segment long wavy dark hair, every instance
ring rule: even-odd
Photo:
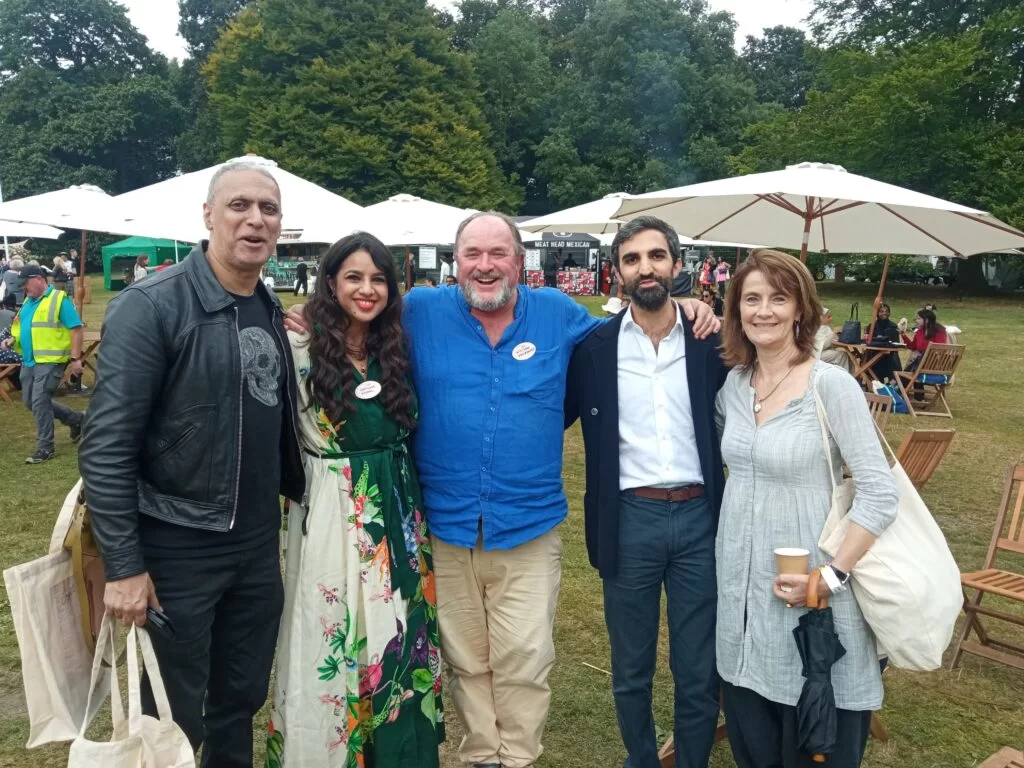
[[[311,370],[306,382],[310,399],[324,409],[333,424],[341,421],[344,413],[356,410],[353,403],[355,375],[346,350],[346,332],[350,323],[350,317],[337,302],[331,285],[349,256],[359,250],[366,250],[375,265],[385,276],[389,293],[384,310],[370,323],[367,336],[367,354],[376,358],[381,366],[381,402],[389,416],[399,425],[411,430],[416,426],[412,391],[408,381],[409,365],[406,338],[401,324],[402,302],[394,261],[388,248],[374,236],[364,232],[358,232],[341,239],[331,246],[321,260],[313,296],[306,307],[306,317],[312,329],[309,344]]]

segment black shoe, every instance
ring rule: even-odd
[[[75,444],[80,440],[82,434],[83,422],[84,420],[80,418],[78,421],[69,426],[69,434],[71,442]]]
[[[26,464],[39,464],[54,458],[54,453],[49,451],[49,453],[37,450],[34,454],[26,459]]]

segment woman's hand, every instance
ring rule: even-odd
[[[311,328],[305,317],[305,304],[298,304],[289,309],[284,318],[284,324],[287,331],[301,334],[310,332]]]
[[[807,589],[809,576],[804,574],[780,574],[775,578],[773,591],[776,597],[792,607],[807,607]],[[818,593],[819,599],[831,597],[831,593],[823,578],[818,583]]]

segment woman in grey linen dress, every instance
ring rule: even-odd
[[[734,367],[717,398],[717,413],[723,458],[729,469],[716,544],[718,583],[717,665],[723,681],[723,698],[733,755],[740,768],[799,768],[818,764],[798,749],[796,707],[803,684],[802,666],[792,633],[806,607],[807,575],[777,576],[773,551],[780,547],[800,547],[810,551],[810,567],[832,569],[820,579],[819,593],[831,601],[837,632],[847,653],[831,668],[838,712],[838,742],[826,765],[835,768],[855,768],[861,764],[872,710],[881,707],[883,693],[874,639],[851,590],[840,584],[895,516],[898,496],[860,387],[846,371],[814,359],[812,351],[822,312],[810,273],[797,259],[777,251],[756,251],[735,274],[727,301],[723,335],[724,359]],[[856,495],[849,515],[852,524],[833,562],[816,545],[831,506],[832,480],[823,447],[814,394],[815,388],[822,399],[830,428],[829,445],[838,483],[845,463],[856,479]]]

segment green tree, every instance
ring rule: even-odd
[[[175,171],[173,136],[184,117],[173,89],[174,67],[146,48],[144,39],[131,25],[122,6],[108,0],[69,2],[62,0],[0,0],[0,134],[0,175],[8,198],[39,193],[75,183],[95,183],[112,193],[125,191],[166,178]]]
[[[179,97],[190,115],[187,125],[175,140],[176,151],[179,167],[184,171],[194,171],[210,166],[225,158],[221,149],[221,126],[209,104],[206,88],[201,72],[221,33],[246,4],[248,0],[179,0],[179,32],[186,41],[190,56],[183,62],[179,87]]]
[[[110,0],[1,0],[0,5],[0,82],[33,65],[60,74],[65,82],[88,83],[111,73],[148,72],[156,60],[145,39],[128,19],[124,7]]]
[[[729,14],[709,13],[701,0],[601,0],[595,3],[564,3],[584,10],[582,22],[569,33],[570,56],[553,89],[558,114],[552,131],[538,146],[537,177],[548,186],[551,201],[560,205],[573,205],[612,191],[640,192],[715,177],[724,170],[725,158],[737,149],[743,131],[749,123],[767,113],[756,101],[754,88],[733,48],[735,22]]]
[[[1024,9],[993,16],[982,26],[951,38],[931,37],[898,48],[884,47],[874,50],[835,49],[823,58],[821,81],[828,83],[829,91],[809,91],[805,106],[751,127],[746,136],[746,146],[729,161],[733,173],[769,170],[806,159],[839,163],[851,171],[985,210],[1018,227],[1024,226],[1024,194],[1018,180],[1024,176],[1024,127],[1018,122],[1016,42],[1005,30],[1024,23]],[[980,288],[980,262],[971,259],[960,273],[961,283]]]
[[[270,156],[292,171],[365,204],[402,191],[457,205],[514,209],[520,204],[516,189],[503,177],[492,150],[486,144],[487,126],[481,112],[479,89],[469,59],[452,51],[447,33],[438,27],[424,0],[262,0],[244,9],[220,39],[205,68],[211,104],[222,126],[222,152],[236,154],[251,151]]]
[[[764,29],[762,37],[747,36],[742,58],[750,77],[754,83],[758,100],[762,102],[775,102],[787,108],[794,108],[803,104],[806,92],[812,84],[814,76],[814,66],[805,33],[801,30],[784,25]]]
[[[483,96],[483,114],[490,128],[490,144],[505,175],[522,186],[526,197],[523,213],[543,213],[550,209],[545,188],[535,182],[536,148],[543,139],[551,122],[551,88],[554,81],[543,17],[525,10],[501,10],[478,34],[473,47],[477,74]]]

